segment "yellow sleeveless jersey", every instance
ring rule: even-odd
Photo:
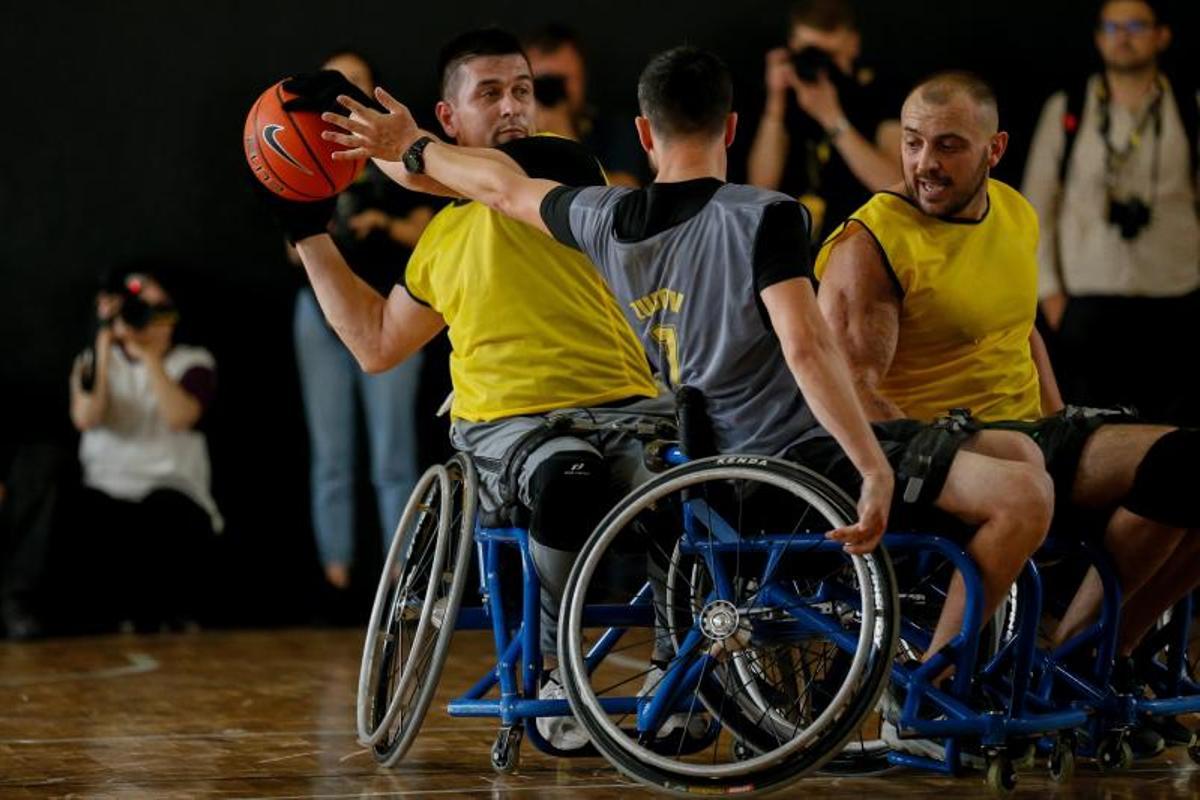
[[[831,249],[852,220],[866,227],[877,241],[903,296],[895,358],[879,389],[909,417],[928,421],[953,408],[966,408],[983,421],[1036,419],[1041,416],[1039,381],[1029,342],[1036,313],[1038,220],[1032,206],[1014,189],[996,180],[988,180],[988,211],[979,222],[929,217],[905,197],[887,191],[876,194],[825,241],[814,266],[818,281],[824,273]]]
[[[449,326],[451,377],[455,392],[451,413],[454,418],[475,422],[556,409],[597,405],[635,396],[653,397],[658,393],[639,343],[595,267],[585,256],[527,225],[508,218],[476,201],[445,206],[428,225],[409,261],[404,279],[409,293],[441,314]]]

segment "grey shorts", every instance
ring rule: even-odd
[[[457,421],[451,427],[451,442],[455,448],[470,455],[479,475],[480,488],[479,507],[486,518],[507,510],[515,503],[529,506],[529,478],[541,463],[554,454],[566,451],[590,451],[603,457],[608,467],[614,501],[653,476],[644,463],[642,439],[625,430],[604,430],[604,424],[652,423],[659,422],[674,424],[674,403],[671,395],[665,393],[653,398],[640,398],[625,404],[591,408],[563,409],[536,415],[521,416],[480,423]],[[596,423],[602,428],[582,436],[566,435],[550,437],[526,454],[521,464],[512,466],[513,456],[529,435],[545,428],[551,421],[567,418]],[[516,496],[511,498],[510,483],[515,484]],[[511,476],[508,471],[515,466],[517,471]]]

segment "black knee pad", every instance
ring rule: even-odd
[[[531,513],[529,531],[532,538],[543,545],[561,550],[578,550],[606,511],[608,495],[608,476],[606,464],[599,454],[588,451],[563,451],[549,456],[536,467],[529,480],[529,489]]]
[[[1200,488],[1195,477],[1200,460],[1200,429],[1177,429],[1164,435],[1150,447],[1137,469],[1132,487],[1123,505],[1132,512],[1162,524],[1174,527],[1200,528]]]

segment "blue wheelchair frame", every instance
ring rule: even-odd
[[[1013,634],[984,664],[978,664],[979,633],[983,623],[983,585],[977,566],[961,545],[933,534],[886,533],[883,543],[892,554],[911,553],[926,563],[943,558],[962,574],[965,590],[965,610],[960,630],[945,648],[914,669],[892,662],[892,681],[907,691],[898,726],[904,735],[946,740],[944,761],[892,751],[887,757],[891,764],[956,775],[961,769],[961,739],[977,740],[987,753],[1001,753],[1013,739],[1037,738],[1086,726],[1095,734],[1130,726],[1140,714],[1172,714],[1200,711],[1200,686],[1185,675],[1184,663],[1191,607],[1190,598],[1177,606],[1173,624],[1151,636],[1170,637],[1169,663],[1157,666],[1156,692],[1164,699],[1147,700],[1118,694],[1109,688],[1120,605],[1120,591],[1106,553],[1084,542],[1081,549],[1100,570],[1105,592],[1099,621],[1052,653],[1036,647],[1043,603],[1040,570],[1030,561],[1017,579],[1020,601]],[[461,608],[455,628],[492,631],[497,659],[495,666],[447,707],[451,717],[499,717],[502,735],[522,729],[540,751],[557,757],[592,753],[591,749],[566,752],[553,747],[526,719],[571,715],[567,700],[541,700],[537,697],[542,668],[540,641],[540,582],[530,554],[528,530],[516,527],[485,527],[476,519],[474,535],[480,571],[481,606]],[[721,599],[735,596],[719,555],[739,549],[769,553],[764,575],[770,576],[781,561],[782,547],[801,544],[815,552],[840,551],[840,545],[817,533],[757,537],[753,542],[739,541],[737,532],[717,517],[706,538],[695,535],[703,500],[686,501],[681,552],[703,555],[714,577],[713,595]],[[680,697],[680,686],[693,685],[704,658],[680,669],[704,636],[693,626],[666,670],[661,690],[652,697],[603,698],[600,703],[607,713],[636,714],[638,732],[653,731],[665,715],[686,709],[691,696]],[[584,614],[587,626],[608,628],[586,655],[591,670],[612,650],[627,628],[654,626],[653,598],[647,582],[628,603],[591,605]],[[780,596],[777,585],[763,583],[763,599],[800,607],[797,632],[817,630],[851,654],[859,643],[820,613],[803,614],[803,603],[834,599],[856,606],[859,599],[831,585],[821,589],[831,594],[806,598]],[[517,549],[523,574],[521,618],[514,627],[505,610],[500,575],[502,553],[507,546]],[[1082,647],[1095,645],[1098,651],[1092,676],[1079,676],[1062,663]],[[902,618],[900,638],[924,650],[930,643],[931,633]],[[972,695],[980,689],[1005,710],[975,709]],[[668,467],[688,463],[677,446],[663,454]],[[932,681],[951,665],[956,672],[948,687],[940,688]],[[937,720],[920,715],[922,709],[936,708]],[[1066,546],[1052,541],[1046,551]],[[486,697],[498,687],[500,697]]]
[[[961,769],[961,738],[978,740],[985,751],[1002,751],[1011,739],[1033,737],[1077,727],[1087,720],[1087,711],[1042,702],[1031,690],[1030,679],[1042,607],[1041,582],[1036,565],[1028,563],[1017,579],[1022,602],[1014,635],[985,663],[977,666],[979,634],[983,624],[983,586],[977,566],[962,547],[945,538],[929,534],[887,533],[883,541],[892,554],[911,552],[927,565],[936,556],[949,562],[962,574],[965,590],[964,614],[960,630],[944,648],[914,669],[893,663],[892,681],[907,691],[898,726],[903,735],[946,740],[944,761],[897,752],[887,754],[891,764],[955,775]],[[925,650],[932,634],[901,617],[901,639]],[[1003,705],[1004,711],[975,709],[972,700],[972,682]],[[939,688],[931,682],[953,665],[955,672],[949,688]],[[945,719],[929,719],[918,714],[923,706],[936,709]]]
[[[527,719],[571,715],[567,700],[542,700],[537,697],[542,668],[540,640],[540,582],[530,553],[528,530],[515,527],[484,527],[477,519],[474,534],[480,568],[479,590],[484,605],[460,608],[456,624],[458,630],[491,630],[498,659],[495,666],[459,697],[448,703],[448,714],[458,717],[499,717],[502,727],[497,742],[519,730]],[[704,500],[695,497],[685,502],[681,554],[703,556],[715,580],[709,599],[734,599],[734,588],[720,556],[727,553],[767,552],[764,576],[774,575],[788,547],[803,546],[807,552],[839,552],[842,546],[820,534],[790,534],[756,537],[752,543],[741,540],[737,531],[709,508]],[[694,707],[693,695],[682,687],[695,686],[710,656],[691,658],[706,638],[695,625],[686,634],[652,697],[601,698],[601,705],[607,713],[636,715],[638,733],[657,730],[664,717]],[[651,627],[655,624],[651,587],[647,581],[628,603],[590,605],[585,612],[585,625],[608,629],[585,655],[590,671],[611,651],[628,627]],[[859,607],[859,598],[826,585],[811,597],[801,598],[765,581],[759,595],[764,601],[786,603],[799,619],[790,624],[790,633],[821,633],[851,655],[857,650],[859,641],[830,619],[804,608],[804,604],[837,599]],[[500,572],[504,547],[516,547],[522,568],[522,602],[520,623],[513,627],[504,608]],[[524,733],[541,752],[555,756],[594,755],[590,747],[580,751],[563,751],[548,743],[535,726],[524,726]],[[662,456],[668,467],[688,463],[679,447],[669,448]],[[709,745],[720,731],[714,720],[706,736],[691,744],[695,751]],[[705,524],[706,536],[698,536],[698,527]],[[499,697],[486,697],[498,686]],[[780,632],[780,623],[775,622],[771,631]]]
[[[1050,538],[1042,550],[1048,555],[1082,554],[1089,566],[1095,566],[1103,591],[1099,618],[1082,631],[1051,651],[1038,650],[1035,657],[1036,695],[1043,702],[1074,703],[1093,711],[1087,725],[1088,744],[1084,752],[1091,755],[1108,734],[1121,733],[1133,727],[1140,717],[1151,715],[1167,716],[1200,712],[1200,687],[1187,673],[1186,657],[1191,620],[1192,603],[1190,593],[1174,607],[1170,624],[1147,635],[1147,641],[1155,652],[1165,646],[1169,649],[1166,663],[1151,662],[1154,673],[1150,686],[1157,696],[1152,699],[1118,692],[1111,684],[1117,647],[1122,597],[1118,574],[1107,552],[1093,541]],[[1075,656],[1095,647],[1096,654],[1081,670]]]

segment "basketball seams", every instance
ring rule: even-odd
[[[262,147],[260,140],[259,111],[266,94],[263,94],[257,100],[251,111],[251,123],[253,140],[258,151],[259,160],[265,170],[286,189],[301,198],[312,200],[322,200],[323,196],[299,190],[286,181],[278,170],[272,166],[267,155],[267,148]]]
[[[331,192],[338,193],[337,184],[326,171],[321,160],[313,150],[306,137],[304,129],[297,124],[292,114],[283,105],[285,101],[282,97],[282,82],[275,87],[276,98],[279,102],[280,109],[285,115],[287,119],[297,133],[297,137],[300,141],[321,175],[327,182]]]

